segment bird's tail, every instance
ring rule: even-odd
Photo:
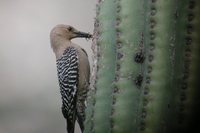
[[[68,133],[74,133],[75,124],[76,118],[76,111],[73,111],[70,113],[67,112],[64,107],[62,107],[62,111],[63,115],[66,120],[66,128]]]
[[[66,118],[67,128],[68,133],[74,133],[75,123],[75,115],[73,119],[73,120],[69,118]]]

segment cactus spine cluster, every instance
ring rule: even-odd
[[[85,133],[168,133],[177,132],[186,133],[199,130],[198,116],[200,103],[198,97],[200,93],[200,83],[199,81],[200,67],[200,2],[197,0],[106,0],[101,0],[97,5],[97,15],[95,25],[95,41],[94,39],[95,59],[97,62],[94,66],[93,77],[91,89],[88,95],[88,105],[86,110]]]

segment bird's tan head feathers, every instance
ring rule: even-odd
[[[83,32],[81,32],[75,29],[74,27],[67,25],[60,24],[60,25],[55,26],[52,30],[50,34],[51,38],[55,38],[56,37],[60,38],[64,38],[68,40],[70,40],[74,38],[80,37],[85,38],[91,38],[92,36],[91,34]]]
[[[73,27],[68,25],[61,24],[56,26],[51,30],[50,36],[51,46],[53,48],[54,52],[59,51],[61,49],[65,48],[68,43],[70,43],[70,40],[74,38],[88,38],[86,39],[92,38],[92,35],[88,33],[82,32],[77,30]]]

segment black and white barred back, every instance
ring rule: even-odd
[[[78,57],[75,48],[71,47],[68,47],[64,52],[61,58],[59,59],[57,59],[57,67],[59,83],[62,101],[62,112],[67,121],[68,126],[70,123],[73,124],[73,122],[76,116],[74,116],[76,105],[77,90],[78,84],[78,75],[79,77],[78,68]]]

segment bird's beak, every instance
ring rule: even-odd
[[[77,31],[75,31],[74,34],[75,35],[74,38],[78,37],[83,38],[88,38],[86,39],[92,38],[92,35],[88,33]]]

